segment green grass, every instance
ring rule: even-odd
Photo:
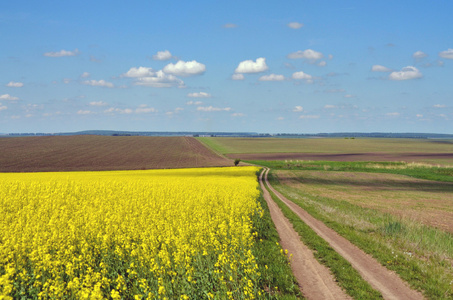
[[[256,259],[261,277],[259,286],[268,292],[263,296],[263,299],[303,299],[295,278],[290,267],[288,258],[281,251],[282,249],[279,243],[280,238],[272,221],[267,203],[261,195],[259,200],[264,212],[263,218],[255,218],[254,223],[257,232],[255,245],[252,251]]]
[[[268,167],[277,170],[312,170],[331,171],[364,172],[397,174],[409,176],[416,178],[439,181],[449,182],[453,182],[453,167],[443,167],[419,164],[414,164],[402,162],[345,162],[323,161],[246,161],[249,163]]]
[[[386,138],[358,138],[354,139],[334,138],[312,138],[302,139],[280,138],[241,138],[219,137],[203,137],[198,139],[216,151],[223,154],[242,153],[365,153],[374,152],[397,153],[417,152],[420,153],[452,153],[452,145],[450,141],[446,142],[442,140],[424,139],[408,139]]]
[[[326,266],[330,269],[339,285],[341,287],[352,297],[355,299],[382,299],[382,295],[370,286],[351,265],[351,264],[335,251],[325,240],[320,237],[280,200],[275,195],[272,191],[269,191],[273,199],[278,205],[284,214],[290,221],[293,225],[294,229],[298,232],[302,242],[314,251],[314,255],[318,261]]]
[[[330,198],[317,196],[306,193],[300,189],[296,189],[282,184],[270,173],[270,182],[277,190],[318,219],[366,252],[370,254],[386,267],[396,272],[414,288],[424,291],[425,296],[431,299],[449,299],[453,298],[452,284],[453,280],[453,236],[448,233],[386,213],[352,204],[346,201]]]

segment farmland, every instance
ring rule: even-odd
[[[0,172],[27,172],[60,171],[86,171],[109,170],[127,170],[173,168],[231,166],[233,162],[217,155],[205,147],[192,137],[152,137],[130,136],[99,136],[85,135],[83,136],[57,136],[4,138],[0,138]]]
[[[253,299],[265,293],[264,286],[279,291],[271,271],[276,261],[280,260],[284,273],[288,274],[286,257],[281,254],[274,255],[266,248],[266,255],[274,258],[268,266],[260,265],[264,258],[259,246],[270,233],[261,231],[260,226],[269,230],[269,224],[265,224],[265,212],[259,201],[255,167],[236,168],[94,172],[0,173],[0,242],[0,297],[26,298],[115,299],[151,299],[155,298],[186,299],[236,298]],[[270,241],[276,253],[280,253],[274,241]]]
[[[218,138],[207,137],[198,139],[216,151],[234,159],[239,158],[245,160],[314,160],[337,161],[416,161],[443,164],[453,163],[453,141],[449,140],[411,139],[365,138],[355,139],[333,138],[315,138],[299,139],[277,138]]]

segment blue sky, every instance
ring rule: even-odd
[[[0,132],[56,132],[95,129],[151,131],[236,131],[282,133],[354,132],[416,132],[453,133],[453,30],[451,24],[452,0],[430,1],[168,1],[17,1],[2,1],[0,8]]]

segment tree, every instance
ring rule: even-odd
[[[240,162],[242,160],[238,159],[235,159],[234,164],[236,167]]]

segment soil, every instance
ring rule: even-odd
[[[156,169],[199,167],[233,166],[233,161],[218,155],[206,147],[193,137],[156,137],[134,136],[106,136],[84,135],[82,136],[52,136],[8,138],[0,138],[0,172],[32,172],[55,171],[84,171],[117,170]]]
[[[267,171],[264,177],[264,179],[268,187],[295,213],[322,238],[328,242],[333,249],[351,263],[351,264],[372,287],[381,292],[385,299],[424,299],[423,295],[419,292],[411,289],[397,274],[387,269],[369,255],[364,252],[347,240],[328,227],[322,222],[314,218],[300,207],[285,197],[274,189],[270,185],[267,179]],[[301,266],[294,265],[295,270]],[[289,244],[296,241],[288,241]],[[296,270],[296,273],[302,270]],[[304,285],[303,281],[299,282]]]
[[[453,164],[453,153],[431,153],[421,152],[399,153],[377,152],[367,152],[365,153],[257,153],[227,154],[227,157],[234,159],[238,158],[244,160],[267,160],[271,161],[276,160],[304,160],[327,161],[398,161],[415,162],[440,160],[445,161],[451,160]]]

